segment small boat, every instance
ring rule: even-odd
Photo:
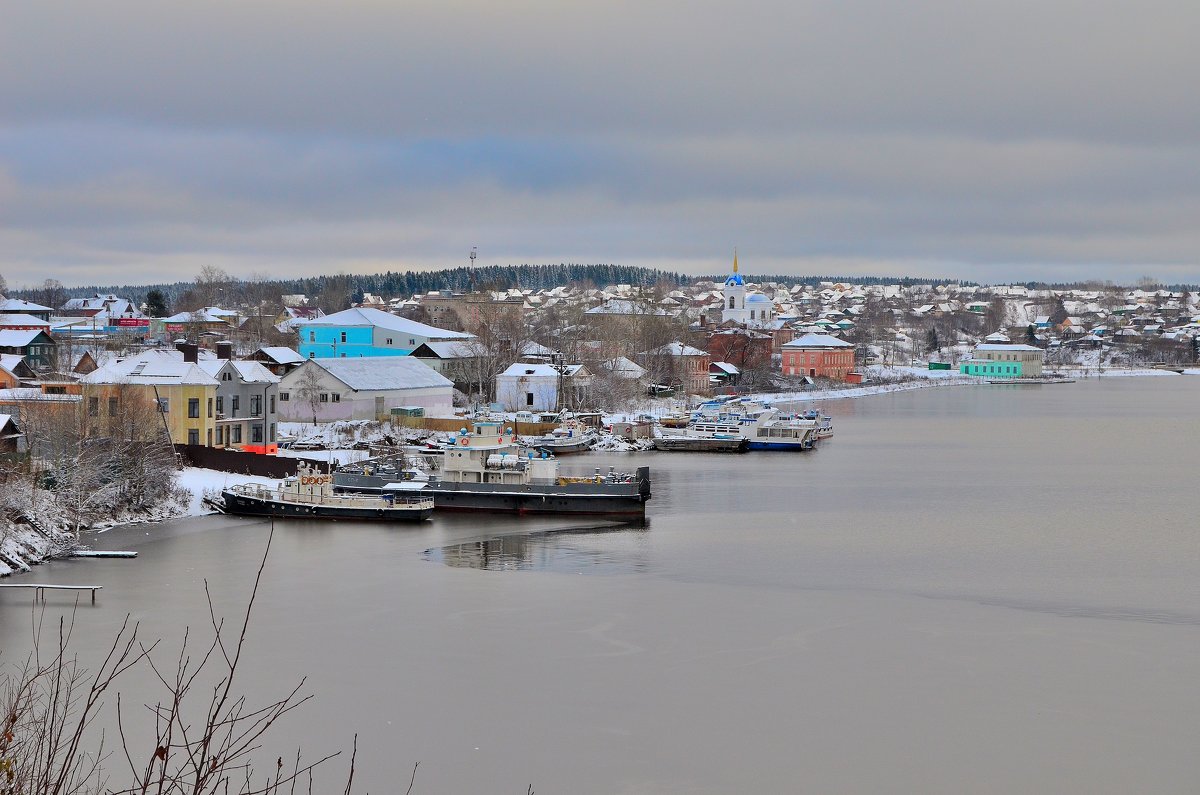
[[[435,506],[433,496],[421,492],[425,484],[420,481],[409,481],[391,484],[378,495],[345,495],[333,493],[333,475],[318,472],[302,464],[297,476],[287,479],[276,486],[248,483],[231,486],[222,491],[223,507],[226,513],[239,515],[313,519],[343,519],[365,521],[419,522],[429,518]]]
[[[556,456],[586,452],[599,437],[594,430],[569,421],[567,423],[542,436],[532,437],[521,440],[520,446],[529,449],[543,451]]]
[[[750,449],[750,440],[739,436],[696,436],[684,434],[672,434],[654,438],[653,442],[656,450],[671,452],[705,452],[744,453]]]
[[[686,430],[687,435],[708,438],[742,438],[747,440],[750,450],[787,451],[813,450],[818,440],[832,435],[832,420],[813,411],[800,415],[782,413],[777,409],[760,401],[751,399],[718,399],[703,404],[698,408]]]

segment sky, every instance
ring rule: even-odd
[[[573,262],[645,265],[692,273],[727,271],[735,246],[744,273],[942,276],[994,283],[1012,280],[1200,281],[1200,110],[1192,85],[1200,71],[1200,2],[836,0],[657,0],[590,2],[367,0],[108,0],[0,0],[0,274],[17,287],[55,277],[67,285],[188,280],[209,264],[241,277],[458,267],[477,246],[480,264]]]

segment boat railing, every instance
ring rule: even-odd
[[[426,495],[412,495],[390,494],[385,497],[360,495],[338,495],[318,492],[310,493],[256,484],[239,484],[228,488],[231,492],[246,497],[307,505],[334,505],[346,507],[379,508],[381,502],[387,502],[392,505],[414,505],[423,506],[433,504],[433,497]]]

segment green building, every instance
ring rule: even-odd
[[[984,359],[969,359],[960,362],[960,373],[975,376],[984,376],[992,378],[1020,378],[1023,374],[1023,363],[1019,361],[999,361]]]

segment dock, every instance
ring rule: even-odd
[[[96,591],[102,588],[102,585],[69,585],[34,583],[0,583],[0,588],[31,588],[35,590],[35,602],[39,600],[46,602],[45,590],[69,590],[74,591],[91,590],[91,601],[94,606],[96,599]]]
[[[138,553],[134,551],[98,550],[76,550],[71,553],[71,557],[78,558],[120,558],[125,559],[137,557]]]

